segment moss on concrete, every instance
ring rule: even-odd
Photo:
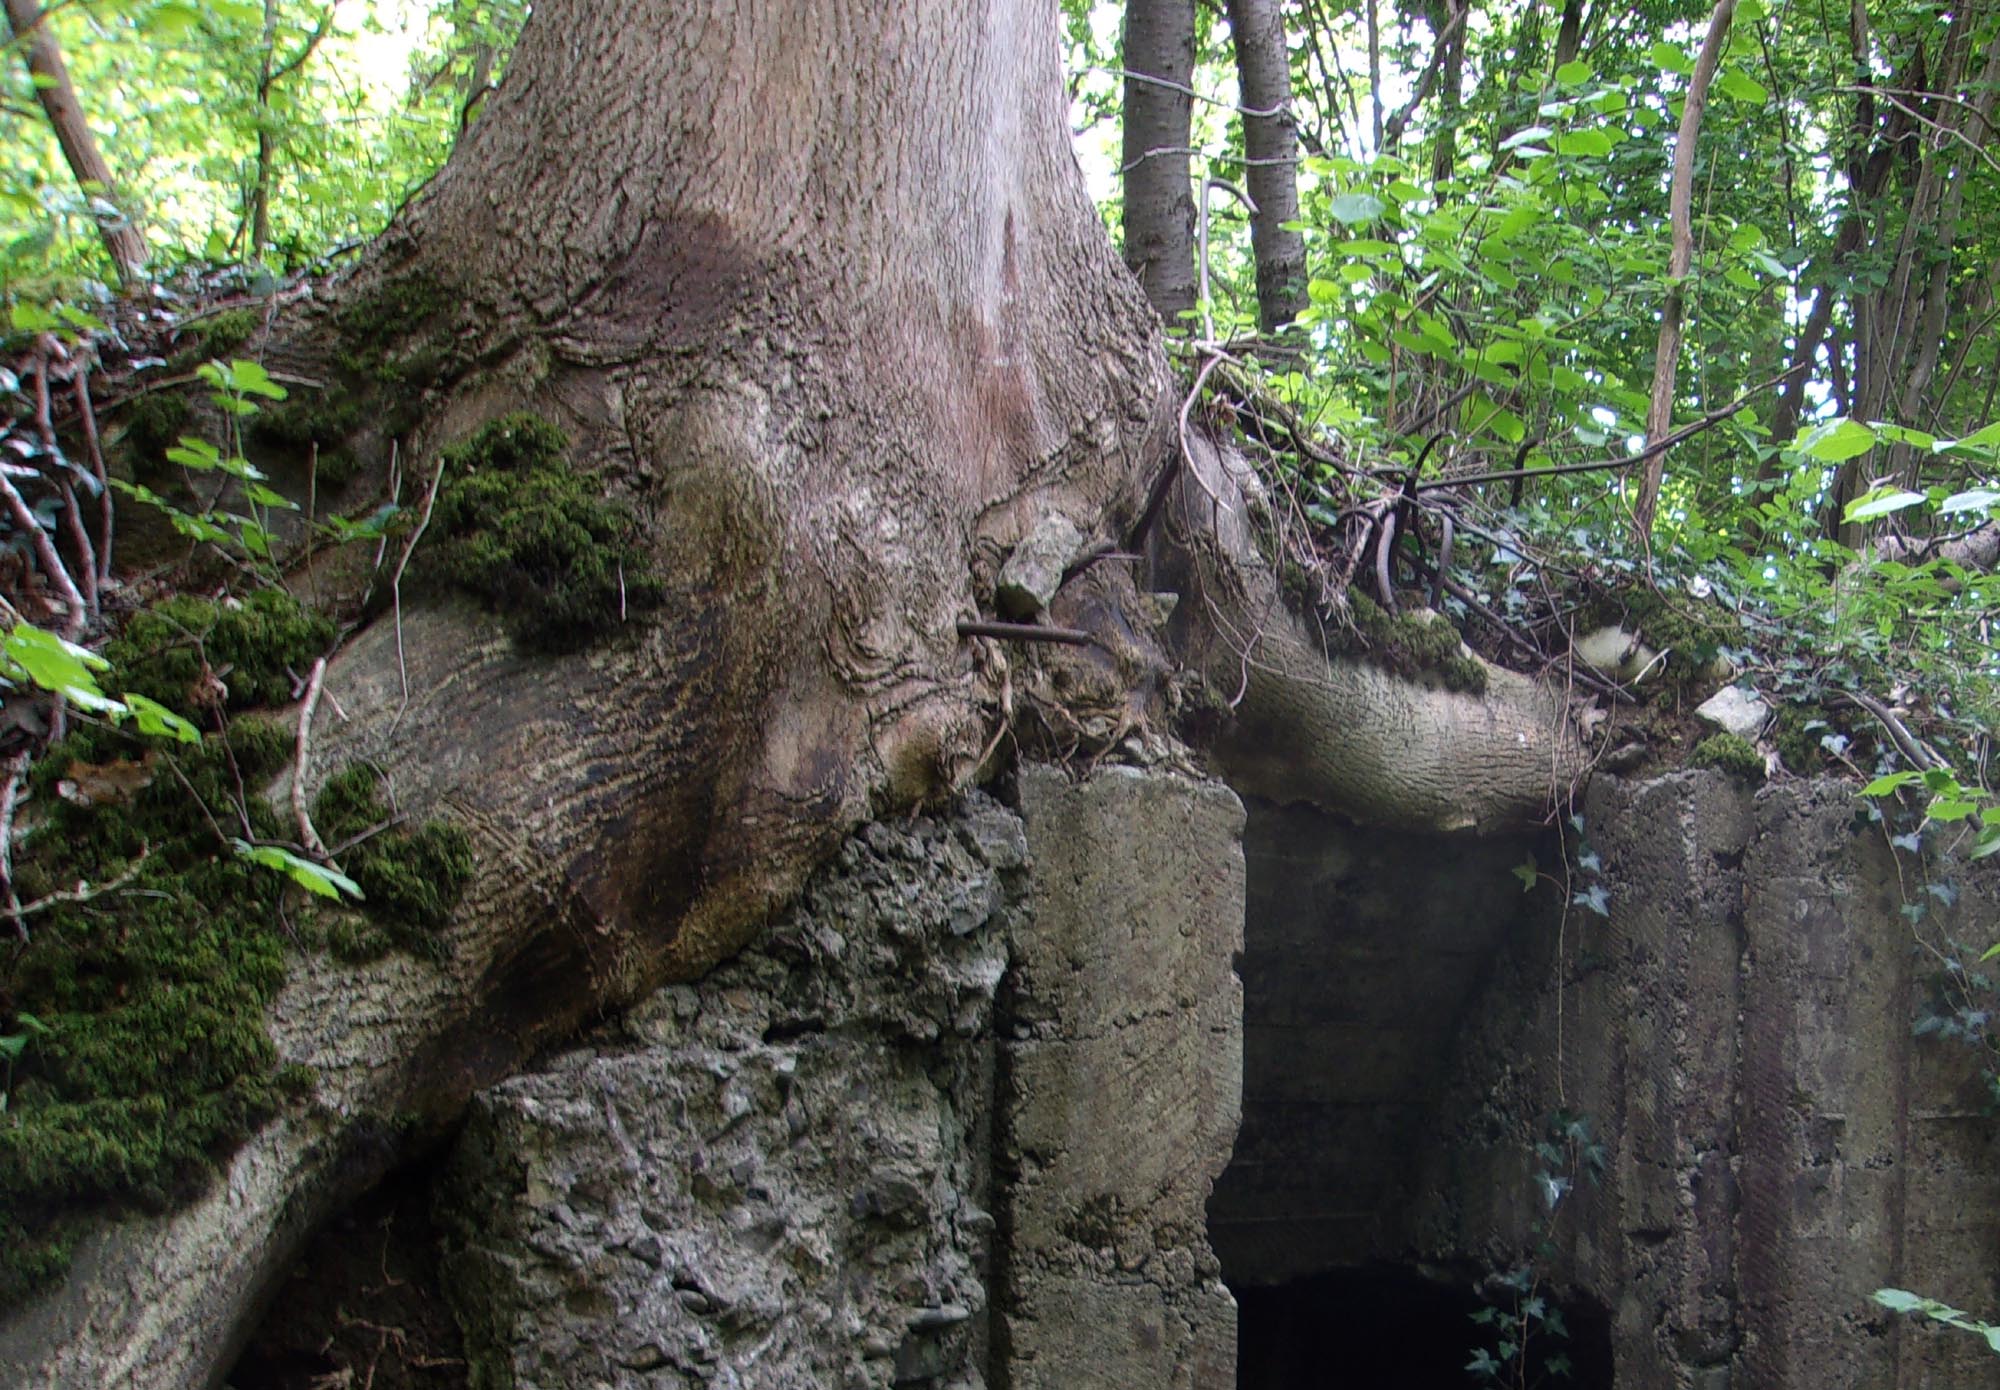
[[[289,736],[268,722],[244,719],[195,748],[149,749],[120,731],[87,726],[48,753],[31,777],[42,817],[16,855],[18,890],[28,902],[81,882],[107,884],[130,872],[122,890],[31,915],[32,940],[0,967],[0,1032],[16,1032],[25,1013],[49,1030],[33,1037],[8,1078],[7,1106],[0,1118],[0,1303],[11,1303],[62,1274],[76,1223],[101,1213],[160,1208],[202,1188],[222,1157],[274,1112],[303,1079],[278,1067],[264,1015],[284,976],[284,933],[278,908],[286,880],[237,860],[218,835],[218,824],[274,838],[283,834],[270,808],[237,792],[271,777],[289,755]],[[151,776],[125,799],[82,804],[61,795],[61,783],[89,785],[88,771],[116,760]]]
[[[519,412],[493,421],[443,455],[444,481],[435,508],[426,566],[432,573],[466,590],[506,617],[515,638],[525,647],[554,654],[578,650],[615,630],[627,614],[657,605],[663,594],[642,544],[638,520],[628,507],[602,497],[595,479],[568,466],[568,436],[548,421]]]
[[[1431,677],[1453,691],[1483,695],[1488,682],[1485,664],[1466,653],[1459,631],[1441,616],[1426,610],[1393,617],[1363,593],[1351,589],[1347,597],[1357,639],[1349,649],[1406,678]]]
[[[1761,782],[1767,776],[1764,758],[1753,745],[1737,735],[1723,732],[1710,736],[1695,747],[1688,759],[1688,766],[1695,768],[1712,768],[1746,781]]]
[[[121,689],[135,690],[177,711],[188,712],[201,706],[205,669],[220,679],[227,690],[226,708],[233,710],[282,704],[293,698],[295,682],[331,644],[336,628],[327,616],[302,605],[280,589],[261,589],[240,600],[214,600],[181,595],[133,615],[120,635],[104,648]]]
[[[379,775],[373,767],[358,763],[329,778],[316,799],[313,812],[314,826],[328,846],[353,845],[339,852],[340,865],[364,892],[364,910],[343,912],[327,929],[328,948],[345,961],[374,959],[395,947],[434,959],[441,951],[439,935],[470,881],[475,867],[470,838],[460,826],[436,819],[409,830],[392,825],[394,811],[381,796]]]

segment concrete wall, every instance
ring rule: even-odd
[[[1828,1387],[2000,1386],[2000,1359],[1967,1334],[1887,1317],[1867,1300],[1878,1285],[1907,1286],[2000,1319],[2000,1119],[1988,1113],[1970,1048],[1912,1036],[1912,1025],[1939,964],[1900,909],[1920,897],[1934,910],[1927,923],[1982,948],[2000,931],[2000,874],[1962,871],[1950,910],[1925,890],[1920,865],[1897,866],[1879,829],[1858,822],[1852,787],[1790,783],[1756,793],[1708,772],[1594,785],[1584,815],[1611,899],[1610,920],[1562,905],[1547,886],[1525,901],[1506,870],[1527,848],[1399,844],[1287,812],[1251,811],[1244,1126],[1213,1206],[1217,1244],[1231,1277],[1274,1281],[1313,1268],[1384,1261],[1461,1277],[1518,1263],[1547,1234],[1557,1249],[1541,1262],[1552,1290],[1608,1309],[1620,1390],[1824,1390]],[[1601,1183],[1580,1182],[1550,1220],[1536,1185],[1534,1147],[1559,1109],[1588,1117],[1608,1157]]]
[[[1222,786],[1113,768],[1079,784],[1045,768],[1023,772],[1020,797],[1035,865],[1032,919],[1015,934],[1000,1100],[1005,1383],[1015,1390],[1227,1390],[1235,1384],[1236,1311],[1208,1242],[1203,1206],[1230,1153],[1240,1110],[1242,990],[1233,969],[1243,927],[1242,808]]]

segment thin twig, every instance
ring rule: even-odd
[[[316,658],[308,679],[300,712],[295,741],[295,755],[290,797],[292,807],[299,831],[301,844],[309,854],[323,861],[329,858],[326,848],[311,821],[306,801],[305,789],[308,776],[310,729],[320,696],[326,665],[326,657]]]
[[[17,905],[12,899],[13,886],[9,885],[10,902],[8,908],[24,941],[28,938],[25,925],[21,918],[61,905],[86,903],[94,899],[117,891],[132,881],[139,873],[150,853],[150,846],[142,843],[139,855],[119,874],[110,881],[94,887],[80,880],[74,889],[52,892],[25,905]]]
[[[1727,403],[1629,456],[1558,465],[1537,469],[1512,469],[1493,472],[1445,476],[1416,482],[1415,490],[1420,491],[1498,481],[1506,481],[1518,477],[1533,478],[1628,468],[1641,463],[1730,418],[1754,398],[1792,376],[1806,370],[1806,364],[1799,364],[1775,375],[1744,391]]]
[[[402,701],[390,726],[392,731],[398,726],[407,708],[410,697],[404,651],[400,599],[400,582],[414,551],[430,522],[446,463],[446,456],[441,453],[438,464],[426,493],[418,522],[404,548],[392,577],[392,601],[394,609],[394,627]]]
[[[79,416],[85,440],[87,460],[98,485],[100,512],[101,535],[96,557],[96,588],[100,593],[110,583],[114,529],[114,500],[88,385],[87,371],[84,364],[79,361],[73,381]]]
[[[28,750],[22,750],[9,757],[4,787],[0,787],[0,883],[4,883],[7,914],[22,940],[27,941],[28,934],[22,919],[23,913],[14,881],[11,855],[14,823],[21,785],[30,761]]]

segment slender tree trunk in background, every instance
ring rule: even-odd
[[[22,47],[29,72],[36,80],[36,94],[74,177],[86,196],[115,208],[113,213],[95,215],[96,225],[122,286],[143,279],[148,261],[144,240],[116,200],[112,174],[88,126],[53,32],[45,25],[35,0],[4,0],[11,38]]]
[[[1583,0],[1565,0],[1554,53],[1553,65],[1559,67],[1576,59],[1581,52],[1583,35]]]
[[[1261,329],[1274,335],[1308,306],[1303,233],[1285,226],[1298,220],[1296,136],[1291,109],[1291,77],[1289,48],[1280,0],[1229,0],[1228,13],[1237,63],[1247,165],[1246,184],[1256,208],[1252,228]]]
[[[1433,9],[1433,23],[1441,37],[1437,120],[1433,138],[1432,179],[1441,184],[1455,172],[1457,127],[1463,98],[1463,75],[1465,51],[1465,32],[1471,0],[1444,0]]]
[[[276,142],[271,126],[270,95],[274,65],[278,15],[278,0],[265,0],[262,39],[256,97],[257,145],[250,215],[250,240],[246,255],[249,261],[258,262],[270,240],[270,195]]]
[[[1685,97],[1682,117],[1676,138],[1670,196],[1670,253],[1666,296],[1657,343],[1646,435],[1649,445],[1671,433],[1685,300],[1684,281],[1691,271],[1693,250],[1692,199],[1698,141],[1705,102],[1736,8],[1736,0],[1718,0]],[[1663,481],[1665,454],[1659,452],[1648,461],[1633,509],[1633,529],[1642,548],[1648,541]]]
[[[281,63],[277,62],[278,0],[266,0],[259,74],[255,92],[257,123],[257,149],[251,202],[249,260],[258,261],[271,241],[270,202],[276,175],[277,139],[271,97],[278,84],[302,67],[310,58],[328,32],[340,0],[330,0],[312,33],[303,40],[299,50]]]
[[[1192,188],[1190,159],[1194,41],[1194,0],[1128,0],[1124,29],[1125,86],[1122,163],[1124,257],[1156,311],[1172,326],[1198,299],[1195,259],[1196,208]]]
[[[1369,150],[1371,154],[1383,154],[1384,117],[1379,20],[1379,0],[1364,0],[1368,54],[1373,143]]]

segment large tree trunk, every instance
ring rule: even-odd
[[[615,639],[567,660],[522,655],[495,616],[405,587],[400,622],[363,631],[329,668],[313,734],[316,769],[368,757],[388,772],[405,815],[448,814],[475,832],[481,873],[447,936],[443,965],[398,958],[356,969],[303,960],[274,1011],[281,1054],[319,1069],[314,1102],[254,1137],[215,1189],[175,1214],[97,1232],[67,1283],[0,1324],[0,1384],[177,1387],[217,1383],[261,1298],[305,1232],[488,1085],[585,1020],[708,967],[739,948],[858,820],[907,808],[972,778],[1012,691],[1008,653],[955,631],[990,603],[998,560],[1040,520],[1061,513],[1086,534],[1123,535],[1173,438],[1173,406],[1152,312],[1106,242],[1068,147],[1053,5],[1046,0],[908,0],[895,6],[775,0],[718,11],[665,0],[549,0],[536,6],[505,80],[452,159],[335,303],[416,305],[410,330],[449,362],[406,455],[428,467],[438,447],[525,403],[576,435],[576,458],[642,511],[667,598]],[[1348,761],[1390,767],[1410,739],[1428,740],[1423,766],[1449,761],[1465,719],[1411,725],[1395,699],[1326,712],[1324,659],[1299,647],[1299,661],[1262,675],[1250,716],[1292,684],[1305,690],[1315,775]],[[1428,790],[1398,818],[1486,826],[1505,813],[1539,815],[1556,758],[1469,817]],[[1269,598],[1241,547],[1216,547],[1204,593]],[[347,321],[337,309],[293,327],[295,353],[334,353],[311,336]],[[1293,784],[1300,794],[1340,807],[1352,787],[1335,778]],[[1340,747],[1374,740],[1391,752],[1344,760]]]
[[[535,7],[506,80],[441,173],[339,298],[452,305],[431,331],[477,368],[442,390],[409,456],[423,460],[482,421],[527,403],[574,433],[578,465],[601,468],[646,514],[667,599],[644,627],[561,664],[519,656],[496,620],[460,604],[405,601],[400,645],[386,622],[358,638],[330,668],[315,734],[316,768],[367,755],[389,769],[406,812],[451,814],[477,832],[483,886],[458,914],[445,968],[392,960],[339,978],[303,967],[276,1010],[281,1050],[321,1069],[314,1110],[260,1133],[234,1160],[223,1184],[171,1219],[126,1224],[90,1241],[68,1283],[0,1325],[0,1385],[186,1386],[217,1382],[268,1280],[331,1202],[376,1176],[400,1148],[352,1136],[403,1133],[410,1114],[438,1120],[580,1022],[736,950],[856,821],[940,794],[970,776],[999,716],[995,653],[955,634],[990,592],[993,562],[1037,518],[1060,512],[1093,532],[1157,450],[1166,382],[1154,316],[1107,243],[1069,149],[1053,6],[1031,0],[844,5],[782,0],[721,10],[662,0],[550,0]]]

